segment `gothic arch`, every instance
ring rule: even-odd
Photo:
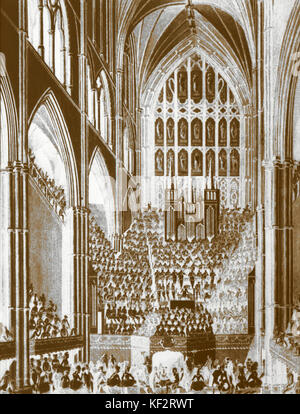
[[[16,106],[9,78],[5,66],[5,55],[0,57],[4,60],[0,62],[0,103],[1,107],[0,114],[1,118],[0,131],[0,169],[6,168],[9,163],[18,158],[17,150],[18,134],[18,123]]]
[[[54,93],[48,88],[42,96],[36,105],[29,119],[28,126],[28,131],[29,131],[35,116],[42,107],[51,122],[54,133],[53,136],[54,142],[57,148],[65,169],[67,184],[66,188],[67,198],[67,203],[68,207],[79,205],[80,199],[78,175],[74,152],[69,133],[63,114]]]
[[[10,329],[9,311],[11,294],[11,275],[12,267],[10,262],[11,240],[11,234],[8,230],[12,227],[10,209],[11,211],[11,196],[10,176],[8,168],[13,162],[18,159],[18,148],[17,144],[18,138],[18,125],[16,108],[13,94],[9,78],[5,66],[4,55],[2,55],[0,62],[0,252],[0,294],[1,298],[0,309],[0,322]]]
[[[105,160],[98,146],[96,147],[91,158],[89,168],[89,202],[92,215],[94,215],[102,222],[99,223],[105,232],[108,238],[111,238],[115,231],[115,188],[114,179],[109,174]]]
[[[27,5],[27,14],[28,38],[33,47],[40,53],[46,63],[50,68],[61,83],[65,86],[69,93],[71,93],[72,85],[72,56],[77,54],[75,36],[71,36],[70,33],[75,33],[75,26],[69,9],[64,0],[47,1],[31,0]],[[54,33],[51,38],[50,29]],[[43,38],[39,37],[41,32],[43,33]],[[57,43],[60,43],[60,49]]]
[[[241,71],[237,69],[235,73],[229,70],[224,71],[224,67],[229,67],[234,66],[234,62],[231,61],[229,56],[223,56],[224,62],[211,50],[211,55],[209,55],[208,51],[197,45],[192,38],[188,38],[175,47],[170,52],[151,75],[147,81],[143,86],[141,98],[141,106],[150,107],[157,101],[159,93],[164,83],[174,71],[177,68],[183,64],[185,60],[194,55],[199,53],[205,57],[212,67],[218,68],[224,79],[228,84],[230,88],[236,92],[237,103],[240,111],[244,110],[251,101],[250,91],[248,83]],[[181,53],[177,53],[179,49]]]
[[[178,183],[179,188],[187,186],[190,192],[191,182],[190,177],[194,177],[194,184],[200,192],[205,189],[205,176],[209,176],[210,162],[217,186],[221,183],[222,177],[226,177],[226,182],[229,186],[233,177],[239,177],[240,187],[242,195],[246,192],[243,178],[246,170],[244,164],[244,149],[250,147],[245,137],[246,131],[246,119],[242,102],[238,100],[236,91],[224,77],[222,68],[212,65],[211,60],[198,51],[187,57],[183,62],[176,60],[172,67],[177,65],[172,73],[167,72],[161,77],[164,82],[160,90],[155,90],[153,95],[158,97],[156,101],[148,111],[147,125],[144,130],[143,147],[144,156],[147,161],[153,163],[150,168],[155,176],[150,185],[154,187],[153,181],[162,181],[157,177],[164,177],[165,186],[168,186],[168,179],[170,171],[168,157],[169,151],[173,149],[176,162],[172,166],[171,175],[179,176]],[[232,171],[228,168],[230,151],[235,148],[239,155],[233,154],[232,163],[235,167]],[[229,199],[225,188],[221,188],[222,201]],[[144,164],[142,174],[148,174]],[[201,153],[195,152],[195,146]],[[162,163],[165,168],[158,168]],[[167,161],[163,162],[166,154]]]
[[[113,135],[112,118],[114,111],[113,103],[114,101],[114,97],[111,90],[109,81],[104,69],[101,69],[96,76],[96,83],[99,78],[101,86],[103,93],[103,101],[105,112],[106,119],[104,127],[106,136],[103,137],[106,141],[112,148],[113,144]]]
[[[280,55],[277,75],[275,95],[275,102],[277,102],[274,119],[278,121],[275,127],[274,155],[278,155],[283,159],[292,159],[293,145],[293,131],[294,103],[299,73],[299,57],[300,23],[299,4],[295,3],[288,22],[286,31],[283,40]]]

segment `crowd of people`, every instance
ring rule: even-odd
[[[234,334],[247,333],[248,325],[248,276],[255,264],[255,234],[253,229],[252,216],[249,209],[241,211],[231,210],[224,210],[220,216],[220,233],[212,241],[176,242],[164,241],[164,224],[162,212],[149,211],[143,214],[148,216],[146,222],[148,239],[151,247],[153,268],[155,273],[156,286],[160,302],[162,303],[172,300],[188,299],[204,305],[213,318],[213,331],[217,334]]]
[[[207,311],[202,305],[198,305],[196,309],[183,308],[167,309],[163,310],[161,315],[161,319],[156,329],[155,335],[160,336],[194,336],[212,333],[212,322],[211,317]]]
[[[67,314],[61,319],[57,314],[57,306],[50,299],[48,303],[44,294],[38,295],[34,290],[33,286],[30,284],[28,295],[29,293],[29,319],[30,339],[47,339],[51,338],[72,336],[76,335],[75,329],[70,327],[70,325]]]
[[[215,334],[238,334],[247,333],[248,325],[248,276],[255,264],[255,235],[251,211],[247,210],[223,210],[220,216],[220,233],[212,240],[173,242],[164,240],[164,212],[148,209],[137,216],[123,237],[123,250],[121,254],[114,253],[103,232],[93,217],[90,222],[90,244],[93,268],[98,274],[98,291],[99,307],[106,310],[109,304],[115,311],[115,318],[106,318],[109,332],[123,334],[139,331],[142,327],[142,315],[146,319],[149,313],[158,312],[173,300],[192,300],[199,304],[203,304],[212,319],[212,329]],[[139,316],[136,321],[128,312],[137,307]],[[184,332],[175,328],[183,336]]]
[[[90,245],[93,269],[98,273],[98,305],[100,309],[104,310],[105,316],[105,325],[104,329],[106,333],[130,335],[136,333],[141,327],[146,316],[153,308],[153,302],[155,299],[152,288],[152,279],[147,249],[143,240],[143,232],[138,233],[142,222],[135,221],[131,227],[132,235],[127,233],[124,243],[122,253],[118,255],[111,249],[109,241],[106,238],[104,233],[98,225],[95,219],[91,217],[90,222]]]
[[[30,367],[30,383],[33,393],[41,394],[54,393],[102,393],[114,394],[144,393],[148,394],[157,393],[260,393],[263,383],[264,372],[262,368],[259,369],[257,362],[247,359],[243,364],[226,357],[222,362],[217,360],[213,361],[209,356],[204,364],[196,365],[192,357],[186,358],[184,366],[168,365],[166,361],[158,366],[152,366],[151,358],[146,357],[143,363],[130,365],[128,361],[118,363],[113,355],[105,355],[96,363],[90,362],[90,364],[71,362],[69,352],[39,356],[31,358]],[[6,370],[0,381],[0,393],[12,393],[15,388],[15,374],[10,370]]]
[[[109,334],[124,335],[136,335],[143,324],[145,318],[143,312],[143,310],[139,308],[139,305],[133,306],[127,310],[125,306],[118,308],[114,305],[108,303],[106,308],[105,315],[105,333]]]
[[[296,302],[293,308],[291,319],[285,332],[275,331],[273,339],[275,343],[291,351],[297,355],[299,355],[300,345],[300,295],[298,295]]]
[[[35,162],[35,156],[31,149],[29,149],[29,170],[31,175],[37,183],[39,187],[50,203],[54,208],[57,214],[62,218],[63,218],[65,214],[66,204],[66,199],[64,187],[56,185],[55,180],[48,176],[48,173],[43,171]]]

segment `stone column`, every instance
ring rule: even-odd
[[[278,192],[280,191],[279,182],[279,161],[276,157],[275,160],[264,162],[265,174],[265,339],[266,363],[266,370],[267,380],[270,385],[272,378],[272,357],[269,348],[270,341],[280,328],[280,307],[281,285],[281,281],[278,277],[279,271],[279,259],[278,255],[279,249],[279,226],[280,206],[278,203]]]
[[[92,117],[91,122],[98,131],[100,130],[100,126],[99,124],[100,118],[99,120],[98,105],[98,101],[97,103],[98,97],[98,93],[96,88],[92,88]]]
[[[252,124],[250,129],[251,135],[249,142],[251,150],[251,154],[250,161],[252,158],[254,164],[250,174],[252,178],[252,204],[256,209],[256,223],[257,251],[256,272],[255,295],[255,339],[257,355],[257,360],[262,367],[262,350],[264,345],[265,331],[265,233],[265,222],[264,193],[264,171],[262,165],[264,157],[264,64],[263,60],[264,50],[264,26],[263,3],[259,0],[256,7],[256,66],[253,74],[255,81],[255,91],[253,91]]]
[[[278,165],[279,170],[278,193],[277,191],[278,199],[278,231],[279,235],[278,242],[278,250],[276,254],[278,262],[278,273],[276,276],[278,280],[278,299],[280,306],[279,315],[278,328],[282,333],[286,330],[292,314],[293,294],[293,237],[292,214],[292,182],[293,164],[290,160],[286,160]]]
[[[55,74],[55,30],[56,29],[52,28],[48,31],[49,35],[50,48],[49,53],[49,66],[54,74]],[[52,25],[53,25],[52,21],[51,24]]]
[[[39,28],[40,29],[39,36],[39,43],[38,50],[43,60],[44,58],[44,39],[43,24],[44,26],[43,19],[43,0],[39,0],[39,6],[38,4],[39,12],[40,25]]]
[[[28,120],[27,111],[27,89],[26,85],[27,75],[27,43],[26,22],[27,4],[26,0],[20,0],[18,4],[19,8],[19,103],[18,111],[19,119],[19,132],[16,152],[14,155],[15,160],[12,164],[10,170],[10,189],[12,196],[10,199],[10,231],[11,253],[10,260],[11,264],[12,310],[12,319],[14,328],[16,347],[16,388],[18,393],[26,393],[30,389],[29,356],[29,330],[28,323],[29,315],[28,292],[28,203],[27,199],[28,195],[28,171],[26,151],[27,146],[28,132],[27,124]]]
[[[141,156],[141,144],[142,124],[142,119],[143,109],[139,108],[138,107],[136,111],[137,113],[137,122],[136,141],[136,155],[135,160],[136,164],[135,165],[135,173],[136,177],[141,177],[142,170],[141,161],[142,163]]]
[[[16,161],[13,165],[12,189],[14,196],[12,199],[12,222],[13,226],[12,231],[12,241],[13,247],[12,251],[13,269],[13,281],[15,285],[15,299],[14,301],[16,354],[16,384],[17,392],[23,393],[28,389],[30,384],[29,379],[29,326],[28,322],[29,318],[28,289],[28,233],[27,210],[28,178],[28,170],[26,164]]]
[[[123,117],[122,96],[123,74],[123,70],[119,68],[117,71],[116,96],[117,107],[115,121],[115,143],[116,165],[116,183],[115,206],[116,210],[115,212],[116,230],[114,238],[114,247],[116,251],[120,251],[121,247],[122,223],[123,186]]]
[[[88,293],[88,280],[89,236],[89,215],[88,204],[89,200],[88,191],[88,135],[87,92],[87,0],[80,0],[80,44],[79,67],[80,86],[79,99],[81,114],[81,170],[80,203],[75,209],[75,217],[76,231],[75,238],[77,269],[76,275],[77,307],[77,329],[84,339],[83,351],[81,358],[84,362],[89,362],[89,316]]]
[[[12,245],[13,237],[12,208],[13,189],[12,186],[12,167],[9,162],[7,167],[0,170],[0,249],[1,253],[0,258],[0,292],[1,296],[0,307],[1,322],[7,327],[10,332],[14,334],[15,326],[14,310],[15,298],[14,287],[15,289],[15,282],[12,277],[13,274],[12,269]]]
[[[115,153],[115,117],[111,115],[110,115],[108,119],[108,140],[108,144]]]
[[[256,233],[257,241],[257,256],[256,265],[255,300],[255,339],[257,355],[257,360],[262,367],[262,354],[263,340],[265,332],[265,296],[264,292],[265,286],[264,280],[265,262],[265,255],[264,250],[265,246],[264,235],[265,226],[264,219],[264,207],[261,205],[257,207],[256,217],[257,229]]]
[[[73,92],[73,69],[72,71],[73,65],[73,55],[69,50],[68,52],[66,62],[66,84],[67,82],[66,88],[68,93],[72,96]]]
[[[141,115],[141,130],[140,128],[141,136],[141,174],[142,178],[141,207],[145,208],[152,198],[152,186],[155,185],[155,171],[152,177],[151,173],[154,167],[150,167],[149,163],[155,162],[150,159],[148,159],[150,154],[149,141],[150,143],[150,137],[148,137],[150,124],[149,123],[149,109],[147,106],[143,111]],[[155,157],[155,148],[153,153]]]
[[[91,321],[90,325],[91,329],[91,333],[97,333],[98,319],[98,310],[97,289],[97,276],[90,276],[89,279],[89,299],[90,297],[89,304],[89,310],[91,317]]]
[[[105,15],[106,9],[105,11],[106,4],[106,0],[99,0],[100,18],[100,27],[99,31],[100,39],[99,37],[100,55],[101,59],[105,60],[105,56],[106,50],[105,51],[106,33]]]
[[[275,97],[276,75],[277,67],[274,59],[275,43],[274,43],[276,36],[274,23],[276,19],[274,12],[274,2],[271,0],[260,1],[262,18],[262,28],[263,32],[261,44],[263,49],[262,56],[261,70],[263,71],[262,77],[262,87],[260,91],[263,98],[263,116],[261,126],[261,142],[257,143],[263,154],[264,162],[263,164],[264,168],[261,173],[262,197],[262,201],[265,207],[265,338],[264,347],[266,358],[266,381],[270,386],[272,383],[272,366],[273,360],[269,345],[274,333],[278,330],[279,312],[280,301],[279,303],[280,288],[277,277],[278,273],[278,258],[277,254],[278,250],[279,228],[278,216],[280,212],[278,204],[278,194],[279,162],[276,151],[275,124],[274,114],[276,102]]]

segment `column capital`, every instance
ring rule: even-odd
[[[82,206],[74,206],[76,207],[71,207],[73,211],[73,213],[79,215],[83,215],[90,214],[90,212],[91,212],[89,208]]]
[[[264,168],[264,169],[269,171],[274,169],[276,167],[280,166],[280,159],[279,157],[275,157],[272,159],[266,159],[262,161],[262,165]]]
[[[282,164],[283,168],[293,168],[296,164],[297,163],[293,160],[291,159],[287,159],[283,161]]]
[[[24,174],[28,174],[29,172],[29,168],[27,163],[23,163],[19,161],[14,161],[16,162],[13,162],[12,166],[8,167],[10,171],[15,172],[13,173],[22,172]]]
[[[263,212],[264,210],[264,206],[265,205],[261,204],[257,206],[256,211],[259,212]]]

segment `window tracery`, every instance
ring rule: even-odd
[[[67,61],[68,57],[67,54],[66,23],[63,14],[60,0],[32,0],[28,2],[28,30],[29,40],[33,46],[40,54],[42,58],[62,84],[67,88]]]
[[[237,178],[237,189],[235,184],[235,196],[239,197],[241,170],[241,151],[243,151],[244,139],[241,139],[242,125],[244,119],[233,92],[224,77],[204,58],[195,53],[176,69],[167,79],[159,93],[154,110],[153,128],[154,132],[154,169],[156,177],[167,177],[171,176],[182,177],[178,180],[179,186],[188,187],[184,177],[188,180],[192,177],[196,177],[198,190],[204,187],[205,177],[209,175],[211,165],[213,174],[222,192],[231,187],[230,183],[233,177]],[[222,204],[231,207],[230,193],[221,195]],[[161,184],[163,178],[158,180]],[[224,180],[229,182],[224,185]],[[233,202],[236,206],[236,198]]]

